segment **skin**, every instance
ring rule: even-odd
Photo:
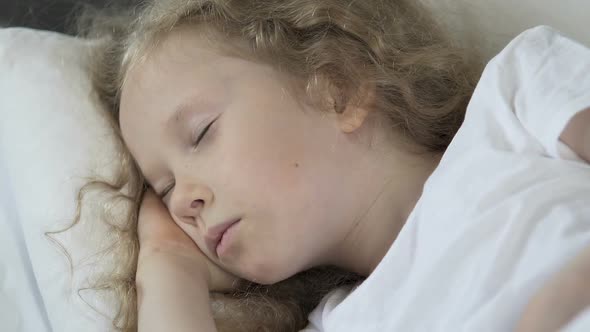
[[[330,264],[368,276],[384,256],[416,203],[425,182],[440,160],[440,155],[416,155],[407,151],[409,146],[400,143],[402,139],[377,125],[369,96],[360,106],[349,106],[341,113],[321,111],[298,101],[289,93],[283,78],[270,67],[234,57],[224,56],[192,30],[174,30],[141,62],[130,68],[121,95],[120,122],[123,138],[154,191],[159,193],[174,183],[173,189],[162,199],[174,221],[214,263],[232,274],[260,283],[275,283],[314,266]],[[235,218],[241,218],[226,255],[218,257],[206,248],[203,237],[213,226]],[[193,144],[200,130],[217,119],[196,149]],[[184,110],[180,116],[175,112],[179,107]]]
[[[558,331],[563,328],[573,320],[590,305],[590,288],[587,281],[590,280],[590,246],[575,257],[543,285],[531,299],[523,312],[522,316],[515,329],[516,332],[549,332]]]
[[[206,258],[193,242],[172,220],[166,208],[152,191],[148,190],[143,197],[138,218],[138,235],[140,246],[135,284],[137,292],[138,330],[143,332],[160,331],[195,331],[195,325],[202,332],[217,331],[211,310],[209,292],[230,289],[232,276],[224,272]]]
[[[581,158],[590,163],[590,108],[587,109],[576,114],[569,122],[560,136],[560,140],[566,144]]]

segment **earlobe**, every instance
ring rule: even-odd
[[[366,119],[368,114],[368,110],[362,107],[350,105],[345,108],[342,113],[339,113],[338,116],[339,125],[341,130],[346,133],[351,133],[358,129],[364,123]]]
[[[345,133],[352,133],[362,126],[366,121],[370,111],[374,108],[375,96],[375,86],[365,83],[360,88],[355,97],[346,101],[343,106],[342,104],[337,107],[337,104],[334,104],[340,129]]]

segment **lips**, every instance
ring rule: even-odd
[[[224,233],[234,224],[240,221],[242,219],[233,219],[235,220],[228,221],[212,227],[205,236],[205,240],[207,248],[208,248],[209,252],[217,256],[216,249],[221,240]]]

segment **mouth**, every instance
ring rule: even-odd
[[[227,248],[227,247],[231,241],[231,232],[235,227],[242,219],[238,219],[227,222],[225,222],[215,226],[206,234],[205,239],[207,247],[210,253],[214,254],[215,256],[220,257]]]
[[[236,222],[230,225],[230,227],[226,229],[224,233],[222,235],[216,247],[216,253],[218,257],[223,257],[225,253],[228,249],[231,243],[239,223],[239,221]]]

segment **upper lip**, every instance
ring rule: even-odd
[[[233,219],[219,224],[212,227],[208,230],[205,236],[205,240],[207,247],[212,254],[216,255],[216,249],[223,235],[227,229],[240,220],[238,217],[237,219]]]

